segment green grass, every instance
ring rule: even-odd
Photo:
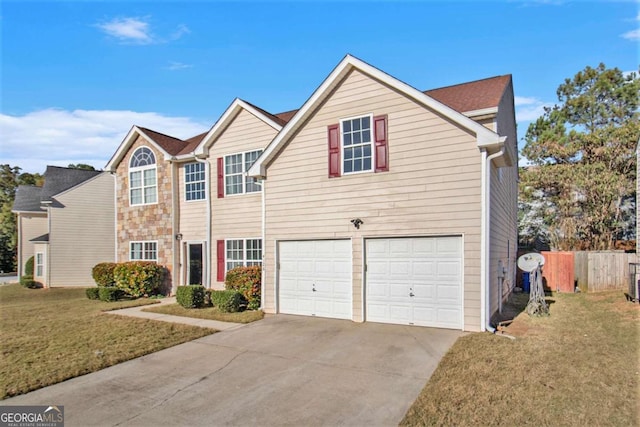
[[[418,398],[405,416],[400,425],[449,425],[464,426],[487,425],[581,426],[588,425],[640,425],[640,309],[639,304],[627,303],[621,291],[596,294],[558,294],[551,298],[550,317],[531,318],[524,313],[519,314],[506,333],[517,337],[515,341],[486,333],[470,334],[459,339],[445,356]]]
[[[249,323],[260,320],[264,317],[264,313],[260,310],[239,312],[235,313],[227,313],[219,311],[216,307],[210,307],[194,309],[187,309],[177,304],[168,304],[165,305],[143,309],[143,311],[165,314],[179,316],[221,321],[225,322],[244,323]]]
[[[0,399],[21,394],[169,347],[213,333],[210,329],[105,314],[101,311],[150,303],[154,300],[141,300],[123,301],[108,303],[86,299],[85,289],[26,289],[15,284],[0,286]]]

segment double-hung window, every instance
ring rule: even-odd
[[[262,239],[234,239],[226,241],[226,270],[228,271],[236,267],[243,266],[253,266],[262,264]]]
[[[137,241],[135,242],[130,242],[130,260],[133,261],[157,261],[158,257],[157,252],[157,241]]]
[[[130,205],[141,205],[157,203],[157,186],[156,163],[155,157],[152,151],[146,147],[141,147],[136,150],[131,158],[129,166]]]
[[[40,277],[44,276],[44,253],[36,253],[35,262],[35,267],[36,272],[35,276]]]
[[[360,172],[367,172],[373,170],[373,152],[372,131],[371,127],[372,119],[371,115],[348,119],[341,120],[342,151],[343,149],[343,173],[346,174]]]
[[[184,164],[185,188],[185,197],[186,201],[205,200],[206,198],[205,164],[198,162]]]
[[[225,194],[228,195],[249,193],[261,191],[262,185],[257,179],[246,176],[246,173],[263,151],[261,149],[247,152],[228,155],[224,157],[224,176]]]

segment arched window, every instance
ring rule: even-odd
[[[130,161],[129,170],[130,196],[130,205],[140,205],[157,203],[157,184],[156,163],[154,154],[148,147],[139,147],[133,154]]]

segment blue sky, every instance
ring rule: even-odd
[[[555,103],[558,85],[588,65],[595,66],[600,62],[625,71],[639,70],[640,15],[638,2],[530,1],[459,2],[412,1],[399,2],[283,1],[279,2],[155,1],[131,2],[54,1],[40,2],[3,0],[0,11],[1,44],[0,162],[22,167],[26,172],[43,172],[47,164],[65,166],[70,163],[88,163],[102,169],[133,123],[185,139],[209,128],[237,96],[275,113],[300,107],[347,52],[413,86],[423,90],[510,73],[514,79],[519,140],[524,136],[529,122],[541,114],[543,106]]]

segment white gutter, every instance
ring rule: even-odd
[[[265,273],[264,268],[265,264],[264,259],[265,261],[266,239],[266,179],[262,179],[261,209],[262,211],[261,217],[262,241],[262,258],[261,281],[261,296],[260,309],[264,310],[265,288],[266,290],[265,277]]]
[[[209,162],[198,158],[194,156],[196,162],[205,164],[205,179],[207,184],[205,193],[206,197],[206,250],[203,255],[203,259],[206,255],[207,260],[204,264],[205,269],[204,274],[204,284],[207,289],[210,289],[210,273],[211,255],[210,257],[211,249],[211,221],[212,223],[211,205],[210,176],[210,171]]]
[[[481,330],[496,333],[496,329],[490,324],[491,303],[490,282],[490,269],[488,268],[490,247],[490,183],[491,161],[496,158],[504,155],[504,142],[507,138],[501,138],[502,144],[499,151],[489,156],[486,150],[481,151],[482,155],[481,174],[482,172],[481,185],[481,300],[483,304],[481,311]]]

